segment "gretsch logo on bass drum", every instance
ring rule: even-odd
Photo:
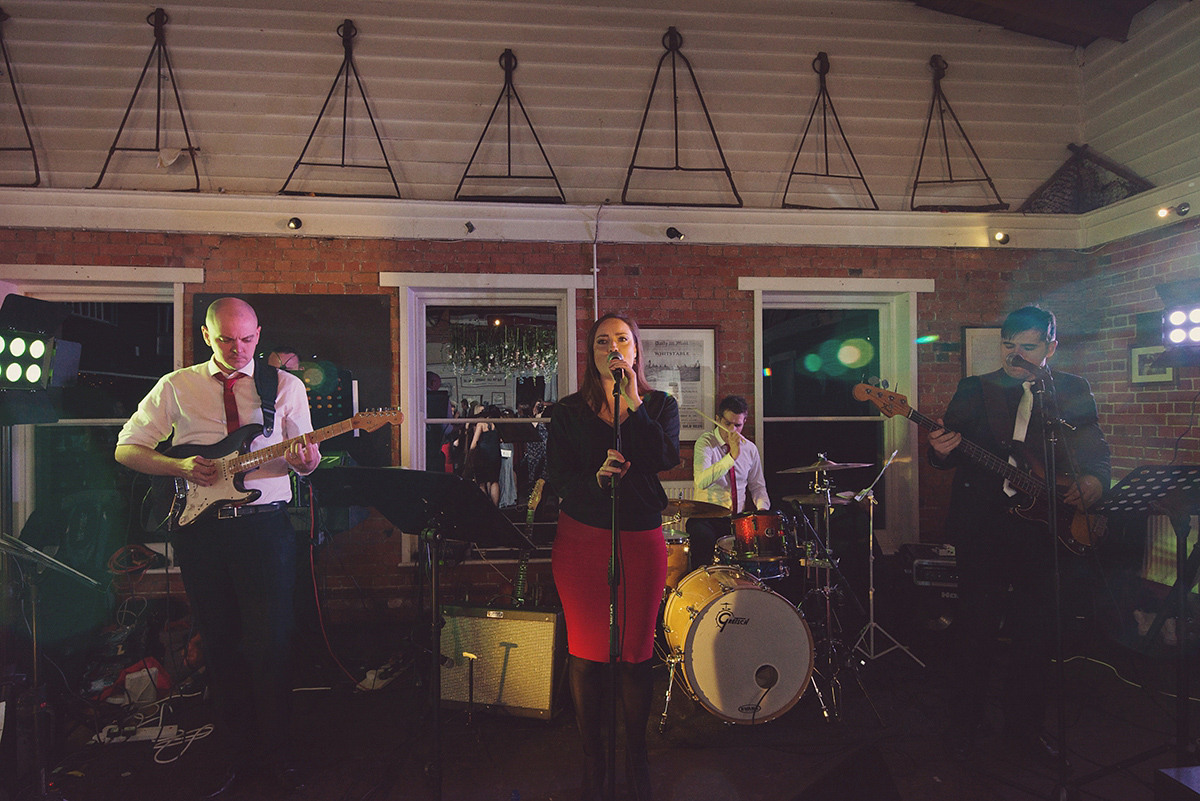
[[[726,601],[722,606],[716,617],[716,621],[719,632],[723,632],[724,628],[729,624],[738,625],[749,625],[751,619],[744,617],[739,617],[734,615],[730,604]]]

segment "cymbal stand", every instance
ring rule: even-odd
[[[868,623],[864,626],[852,651],[861,653],[868,659],[873,660],[899,648],[922,667],[927,667],[924,663],[875,621],[874,554],[874,543],[873,528],[874,508],[877,503],[873,490],[868,490],[865,497],[869,502],[869,516],[870,524],[868,541],[869,553]],[[876,630],[892,644],[883,650],[876,650]],[[868,641],[864,649],[864,640]]]

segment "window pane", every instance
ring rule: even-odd
[[[763,310],[764,417],[828,416],[875,416],[873,409],[853,399],[851,392],[853,385],[880,375],[879,313],[871,309],[791,309],[769,308]]]

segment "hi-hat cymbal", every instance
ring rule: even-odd
[[[815,463],[805,466],[792,468],[779,471],[779,474],[788,474],[844,470],[849,469],[871,467],[872,465],[868,463],[838,463],[821,457]]]
[[[805,495],[796,495],[786,496],[782,499],[787,502],[808,506],[845,505],[850,503],[852,499],[848,499],[835,495],[829,497],[824,494],[807,494]]]
[[[670,498],[663,515],[673,515],[677,514],[683,517],[696,518],[705,518],[726,517],[730,515],[730,509],[711,503],[687,499],[681,499]]]

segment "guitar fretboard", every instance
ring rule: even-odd
[[[985,468],[1000,475],[1007,480],[1012,488],[1032,498],[1040,498],[1046,495],[1047,486],[1044,481],[1000,458],[975,443],[963,438],[959,447],[968,457]],[[930,431],[935,431],[942,428],[936,421],[910,408],[906,415],[914,422]]]
[[[355,428],[354,417],[321,428],[305,434],[282,441],[259,450],[243,454],[232,454],[225,459],[225,465],[230,473],[235,474],[251,470],[283,456],[292,445],[298,443],[308,444],[319,443],[338,435],[349,432]]]

